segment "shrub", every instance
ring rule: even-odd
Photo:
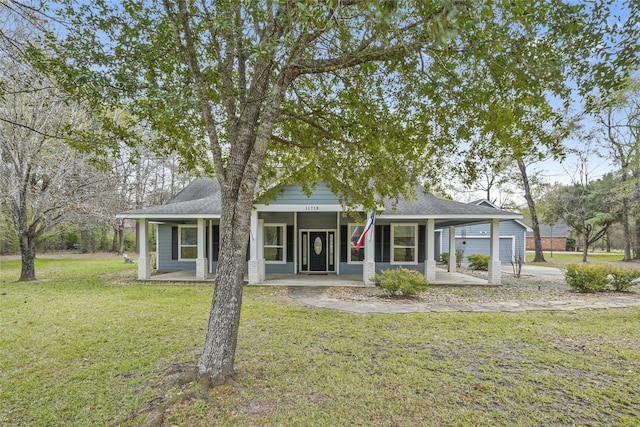
[[[442,252],[440,255],[441,262],[445,264],[448,264],[449,260],[449,252]]]
[[[472,254],[468,256],[469,265],[472,270],[480,270],[487,271],[489,264],[490,256],[482,254]]]
[[[634,285],[634,280],[640,278],[640,271],[630,270],[632,269],[626,269],[619,267],[609,267],[609,277],[611,286],[617,291],[624,291]]]
[[[599,264],[586,264],[582,265],[576,264],[570,264],[566,266],[565,273],[565,281],[571,286],[581,291],[590,293],[604,290],[609,283],[609,279],[608,276],[610,268],[608,266]]]
[[[607,286],[611,286],[615,291],[624,291],[634,285],[636,280],[640,278],[640,271],[631,270],[619,267],[599,264],[585,265],[571,264],[566,266],[565,279],[568,284],[577,289],[584,292],[596,292],[604,290]]]
[[[569,236],[566,240],[566,243],[565,250],[568,251],[572,252],[576,250],[576,241],[574,238],[570,237]]]
[[[381,274],[377,274],[373,277],[373,281],[385,291],[389,297],[399,294],[405,296],[412,296],[419,292],[426,290],[429,284],[426,278],[419,272],[415,270],[411,270],[404,268],[397,268],[399,269],[388,270],[384,270]]]

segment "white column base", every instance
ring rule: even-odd
[[[424,263],[424,274],[425,278],[430,282],[428,283],[434,283],[436,279],[436,261],[434,260],[426,260]]]
[[[149,280],[151,276],[151,272],[150,257],[146,257],[140,256],[138,259],[138,279],[141,280]]]
[[[449,253],[448,272],[453,273],[457,272],[456,271],[457,259],[455,251],[453,252],[450,251]]]
[[[258,260],[249,260],[248,263],[248,281],[249,285],[255,285],[260,283],[259,268],[258,266],[259,262]]]
[[[266,278],[265,260],[264,258],[258,260],[258,279],[260,282],[264,282]]]
[[[375,283],[372,279],[376,272],[375,266],[375,262],[369,261],[365,261],[363,264],[363,281],[365,285],[374,285]]]
[[[206,280],[207,272],[207,258],[196,258],[196,270],[195,274],[196,276],[196,280],[202,280],[202,281]]]
[[[496,285],[501,285],[501,278],[502,274],[501,263],[499,260],[494,260],[489,263],[488,274],[488,280],[489,284]]]

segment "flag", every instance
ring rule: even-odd
[[[352,233],[351,238],[350,240],[354,243],[356,243],[358,238],[359,227],[357,226],[355,226]]]
[[[359,250],[364,240],[364,238],[367,233],[371,228],[373,225],[375,221],[375,212],[372,212],[362,233],[356,244],[355,249],[355,250]]]

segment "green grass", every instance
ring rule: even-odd
[[[580,252],[553,252],[553,255],[548,251],[544,251],[544,255],[546,263],[542,263],[539,265],[560,266],[572,263],[581,263],[583,254]],[[623,253],[619,252],[609,252],[611,253],[601,252],[589,253],[587,258],[589,263],[614,262],[623,260]],[[527,252],[526,257],[527,263],[531,263],[534,257],[534,252]]]
[[[640,308],[569,312],[543,312],[514,314],[464,313],[385,315],[357,315],[299,306],[272,288],[246,288],[236,362],[240,387],[222,386],[211,391],[212,405],[187,400],[166,414],[165,425],[303,425],[400,425],[481,426],[504,425],[606,425],[635,426],[640,422]],[[0,263],[0,425],[66,425],[89,426],[143,424],[144,415],[126,420],[154,396],[166,379],[167,368],[176,363],[193,363],[202,346],[211,295],[211,287],[146,284],[133,280],[136,268],[115,258],[39,259],[37,265],[38,283],[14,283],[19,274],[19,262]]]

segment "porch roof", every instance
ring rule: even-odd
[[[412,199],[401,198],[384,200],[384,209],[379,213],[378,217],[388,219],[435,219],[437,227],[465,224],[487,222],[495,218],[502,220],[521,219],[522,215],[483,205],[463,203],[439,198],[425,191],[423,187],[416,187],[416,197]],[[202,218],[219,218],[221,211],[221,189],[217,180],[206,178],[199,178],[191,183],[166,204],[147,208],[127,211],[117,215],[118,218],[137,219],[145,219],[171,221]],[[340,207],[336,205],[335,210],[340,211]]]

